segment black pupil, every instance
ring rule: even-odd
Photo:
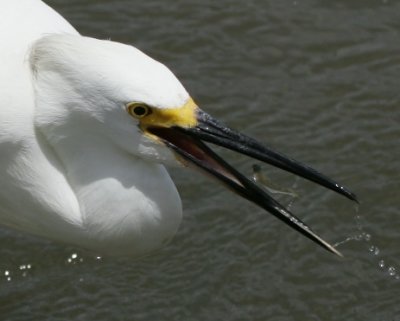
[[[134,109],[134,113],[138,116],[144,116],[146,114],[147,110],[144,106],[136,106]]]

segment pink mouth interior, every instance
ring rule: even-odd
[[[219,157],[201,141],[196,139],[177,130],[172,128],[154,127],[150,127],[149,131],[163,140],[163,141],[173,145],[182,151],[199,161],[204,167],[212,169],[237,184],[242,186],[242,184],[229,169],[223,164],[218,161]]]

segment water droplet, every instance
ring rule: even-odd
[[[363,235],[365,241],[369,242],[370,241],[372,237],[371,238],[371,234],[367,233],[364,232]]]
[[[376,246],[372,246],[374,245],[370,246],[369,251],[374,255],[378,255],[380,252],[379,248]]]
[[[25,270],[26,269],[26,265],[20,265],[19,269],[21,270]]]
[[[396,275],[396,271],[395,267],[391,266],[388,268],[388,272],[390,276],[394,276]]]
[[[78,255],[75,253],[74,252],[71,256],[72,259],[76,259]]]
[[[10,274],[10,273],[7,269],[4,273],[5,276],[9,276]]]
[[[10,282],[11,281],[11,277],[7,277],[7,281]]]
[[[31,269],[31,264],[27,264],[26,267],[27,269]]]
[[[380,268],[384,268],[385,267],[385,263],[384,260],[380,260],[378,263],[378,264]]]
[[[359,235],[355,235],[354,238],[355,241],[361,241],[363,238],[363,234],[357,234]]]
[[[356,215],[354,218],[356,222],[357,229],[361,231],[363,229],[362,224],[362,217],[360,215]]]
[[[103,258],[101,256],[97,256],[96,259],[97,260],[101,260]]]

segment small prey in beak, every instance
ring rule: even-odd
[[[150,133],[158,138],[189,164],[193,165],[214,177],[236,193],[241,196],[263,208],[308,238],[312,240],[327,250],[339,256],[343,255],[312,231],[308,226],[258,186],[235,169],[210,149],[204,142],[207,142],[224,147],[280,168],[314,182],[343,195],[353,201],[357,201],[355,194],[329,178],[319,173],[315,170],[292,159],[274,151],[252,138],[231,129],[219,122],[203,111],[197,108],[195,109],[196,125],[192,126],[172,126],[164,127],[151,124],[145,128]]]

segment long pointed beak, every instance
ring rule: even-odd
[[[254,183],[231,166],[216,154],[206,145],[202,141],[209,142],[233,150],[295,174],[332,190],[352,200],[357,201],[355,194],[329,178],[319,173],[315,170],[292,159],[274,151],[251,138],[231,129],[219,122],[203,111],[198,108],[197,113],[197,125],[193,127],[166,127],[150,126],[146,129],[152,134],[157,136],[169,147],[189,163],[212,175],[236,193],[263,208],[308,238],[312,240],[327,250],[337,255],[342,256],[336,249],[317,235],[303,222]]]

